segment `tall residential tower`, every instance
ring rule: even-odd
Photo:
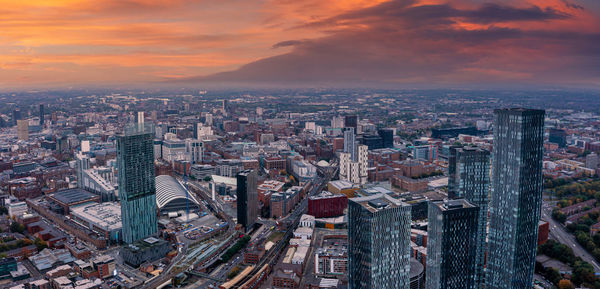
[[[476,282],[480,289],[484,282],[484,272],[488,215],[488,208],[490,188],[490,155],[489,151],[475,147],[465,147],[463,148],[452,148],[450,152],[449,164],[448,173],[449,171],[448,196],[452,199],[463,198],[475,206],[479,207],[479,211],[476,248],[477,252],[475,260],[476,266]]]
[[[348,216],[349,261],[348,268],[349,280],[348,289],[366,288],[380,289],[385,288],[410,288],[410,234],[411,212],[410,206],[385,194],[378,194],[370,196],[349,199]]]
[[[477,263],[472,261],[476,259],[477,249],[477,236],[479,208],[463,199],[458,200],[447,200],[429,203],[428,216],[427,268],[426,289],[480,289],[482,285],[477,283],[476,270]]]
[[[157,227],[156,193],[155,186],[155,175],[153,143],[154,133],[152,124],[135,123],[125,127],[124,133],[117,138],[117,157],[119,188],[119,195],[121,202],[122,226],[122,238],[124,242],[131,243],[156,233]]]
[[[490,205],[489,243],[488,247],[487,270],[485,279],[486,289],[493,289],[504,288],[511,289],[530,288],[532,284],[536,255],[538,228],[542,198],[543,183],[542,166],[545,111],[539,110],[516,108],[495,110],[492,182],[493,188]]]

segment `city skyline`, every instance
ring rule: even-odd
[[[0,288],[149,289],[159,288],[218,289],[600,289],[600,0],[103,0],[0,0],[0,221]]]
[[[574,0],[528,1],[493,1],[484,3],[475,0],[439,1],[435,0],[367,1],[240,1],[225,3],[217,1],[104,1],[100,3],[71,0],[67,1],[4,1],[0,29],[4,31],[0,46],[0,85],[5,89],[96,87],[108,84],[121,87],[180,87],[184,86],[251,87],[273,86],[286,87],[318,86],[335,87],[574,87],[599,88],[598,44],[600,37],[600,4],[595,1]]]

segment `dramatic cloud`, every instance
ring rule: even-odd
[[[452,85],[519,84],[600,86],[600,4],[593,1],[573,0],[508,0],[483,2],[479,0],[267,0],[260,1],[240,0],[225,1],[211,0],[118,0],[96,1],[72,0],[51,1],[43,0],[19,1],[0,0],[0,86],[5,87],[105,84],[212,84],[347,85]]]
[[[303,24],[296,29],[308,27],[328,31],[328,36],[301,42],[293,42],[294,48],[291,52],[250,63],[237,70],[189,80],[194,81],[237,81],[246,83],[275,82],[314,84],[413,84],[442,86],[447,85],[490,85],[515,84],[600,86],[600,31],[573,29],[574,24],[582,20],[581,11],[570,11],[574,4],[542,7],[529,4],[524,6],[492,4],[474,5],[454,5],[446,3],[420,4],[408,1],[389,1],[373,7],[358,10]]]

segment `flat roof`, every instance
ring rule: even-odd
[[[103,203],[94,203],[78,206],[71,208],[71,215],[91,223],[107,231],[117,230],[122,229],[121,208],[118,202],[105,202]]]
[[[362,206],[368,210],[372,212],[376,212],[386,208],[403,207],[407,207],[409,205],[388,195],[384,193],[376,194],[364,197],[351,198],[350,200]]]
[[[65,204],[69,204],[76,203],[88,200],[92,200],[99,197],[92,193],[82,189],[76,188],[74,189],[70,189],[59,191],[50,195],[50,197],[60,202]]]

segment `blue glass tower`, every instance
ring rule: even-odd
[[[122,224],[122,237],[124,242],[131,243],[157,233],[157,223],[155,179],[155,173],[153,149],[153,141],[154,133],[152,124],[137,123],[126,126],[123,134],[117,138],[117,156],[119,187],[119,195],[121,202]]]
[[[543,180],[542,166],[545,111],[517,108],[495,110],[492,182],[493,190],[491,196],[487,269],[485,279],[486,289],[512,289],[531,288],[533,279],[537,245],[538,226],[542,201]]]
[[[448,170],[449,174],[448,193],[449,198],[454,199],[463,198],[475,206],[479,207],[479,211],[476,248],[477,251],[475,260],[476,266],[476,284],[480,289],[484,282],[484,274],[488,213],[488,208],[490,188],[490,155],[489,151],[475,147],[455,147],[450,149],[449,165]]]
[[[427,270],[426,288],[431,289],[480,289],[481,285],[477,284],[476,273],[477,262],[474,262],[477,252],[477,236],[479,208],[463,199],[458,200],[446,200],[442,202],[435,202],[429,203],[428,218]]]
[[[370,196],[348,199],[348,219],[349,261],[348,267],[349,279],[348,288],[352,289],[365,288],[381,289],[386,288],[410,288],[410,234],[411,210],[410,206],[385,194],[378,194]]]

